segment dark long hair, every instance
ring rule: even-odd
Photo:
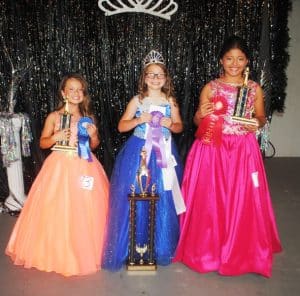
[[[248,60],[250,59],[250,54],[249,49],[244,39],[241,38],[235,35],[232,35],[225,40],[219,54],[219,59],[222,59],[226,53],[232,49],[238,49],[242,51],[245,55]]]

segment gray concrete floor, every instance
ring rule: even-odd
[[[159,267],[155,273],[143,272],[136,274],[129,273],[125,270],[114,273],[102,271],[90,276],[66,278],[54,273],[47,273],[32,269],[27,270],[13,265],[9,257],[4,254],[4,250],[16,218],[0,213],[0,296],[34,296],[39,295],[48,296],[52,295],[59,296],[64,295],[73,296],[82,295],[86,296],[95,295],[107,296],[124,295],[157,296],[168,295],[203,296],[201,295],[220,296],[263,296],[267,295],[278,296],[300,296],[300,237],[299,233],[300,211],[300,158],[266,158],[265,163],[271,191],[273,203],[282,243],[284,249],[282,253],[275,255],[273,267],[273,275],[270,279],[254,274],[250,274],[234,277],[224,277],[215,273],[201,274],[195,272],[180,263],[173,264],[167,267]]]

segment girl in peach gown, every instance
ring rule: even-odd
[[[22,265],[26,268],[34,267],[40,270],[49,272],[53,271],[66,276],[92,274],[100,269],[104,230],[107,215],[109,183],[106,175],[101,165],[91,151],[99,145],[98,133],[91,110],[86,80],[80,74],[72,73],[64,77],[60,85],[59,95],[61,99],[67,100],[68,104],[61,103],[57,110],[48,115],[40,139],[40,147],[44,149],[50,148],[58,141],[69,140],[69,145],[76,148],[71,151],[52,151],[45,161],[31,188],[24,206],[11,235],[6,251],[16,265]],[[60,118],[67,108],[72,115],[70,129],[59,130]]]

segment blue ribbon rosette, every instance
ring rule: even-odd
[[[93,123],[93,120],[89,117],[82,117],[78,122],[78,156],[89,161],[90,162],[92,162],[92,156],[90,147],[89,142],[89,136],[87,131],[87,127],[88,125]]]

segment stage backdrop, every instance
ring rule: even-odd
[[[38,146],[38,141],[46,115],[54,109],[57,104],[57,88],[62,76],[68,72],[80,72],[86,77],[90,85],[90,92],[98,118],[101,138],[101,145],[96,153],[110,176],[116,154],[129,134],[120,134],[117,130],[118,121],[131,97],[136,94],[142,59],[152,48],[160,51],[163,55],[174,81],[177,99],[180,107],[185,129],[176,139],[183,161],[192,142],[195,129],[192,119],[198,103],[199,92],[205,83],[218,75],[219,69],[218,52],[225,37],[232,34],[237,34],[246,39],[251,50],[251,78],[264,84],[266,95],[266,110],[270,121],[274,110],[282,112],[284,107],[286,80],[285,70],[288,62],[288,37],[287,18],[291,3],[287,0],[237,0],[203,1],[195,0],[175,1],[178,5],[178,9],[169,20],[144,13],[126,13],[109,16],[99,9],[97,0],[20,0],[16,1],[0,0],[0,88],[1,112],[8,111],[9,100],[8,95],[12,77],[12,66],[20,73],[18,85],[14,90],[16,101],[15,112],[27,113],[30,117],[33,136],[31,147],[32,156],[23,159],[26,193],[37,174],[48,151],[41,151]],[[7,196],[8,189],[5,170],[1,162],[0,177],[0,196]],[[164,0],[156,10],[161,10],[171,0]],[[110,0],[114,5],[121,0]],[[124,4],[129,4],[129,0],[124,0]]]

